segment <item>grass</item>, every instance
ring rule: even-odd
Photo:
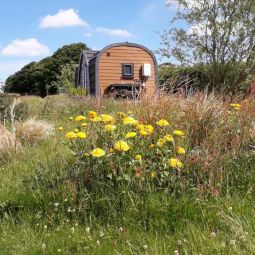
[[[184,130],[188,135],[186,145],[187,150],[186,167],[190,178],[188,186],[182,189],[176,189],[174,193],[155,190],[146,193],[123,185],[121,190],[115,190],[105,181],[93,186],[90,193],[71,180],[61,181],[65,174],[76,171],[75,160],[69,149],[60,142],[57,135],[34,144],[27,142],[23,143],[21,153],[8,155],[0,163],[0,254],[117,254],[197,254],[255,254],[255,216],[254,212],[255,170],[255,155],[251,148],[255,141],[254,114],[255,102],[251,99],[242,102],[240,112],[231,112],[228,102],[212,95],[197,94],[186,98],[172,96],[137,102],[125,102],[106,100],[100,102],[90,98],[84,101],[67,98],[63,96],[40,99],[26,97],[21,100],[29,106],[26,118],[35,118],[47,121],[56,126],[65,125],[69,116],[76,116],[92,109],[100,112],[111,113],[131,110],[141,120],[154,123],[161,118],[166,118],[177,128]],[[52,180],[58,180],[57,184],[51,183]]]

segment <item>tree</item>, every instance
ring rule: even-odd
[[[254,60],[255,44],[255,0],[181,0],[168,0],[167,4],[177,7],[177,12],[171,23],[172,25],[179,20],[179,27],[173,27],[168,30],[161,33],[161,47],[158,51],[161,55],[168,58],[173,56],[177,61],[183,65],[200,65],[204,72],[208,74],[211,88],[224,88],[224,90],[237,90],[242,82],[249,80],[253,76],[255,64]]]
[[[58,89],[57,81],[61,75],[63,66],[73,66],[75,62],[78,64],[80,56],[81,51],[84,50],[89,49],[86,44],[82,43],[73,43],[75,44],[66,45],[59,49],[51,56],[43,59],[37,63],[33,62],[25,66],[19,71],[12,75],[7,78],[4,88],[4,92],[9,92],[25,94],[26,93],[30,94],[34,94],[42,96],[49,94],[53,94],[57,93]],[[75,75],[75,72],[73,72],[73,80]]]

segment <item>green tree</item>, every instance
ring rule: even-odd
[[[222,88],[226,91],[230,90],[235,92],[239,89],[241,85],[245,85],[253,76],[255,64],[254,60],[255,40],[255,0],[193,0],[168,0],[167,4],[176,8],[177,12],[171,23],[171,28],[161,33],[161,43],[162,47],[157,52],[165,57],[174,57],[177,61],[183,65],[195,65],[199,64],[202,70],[209,76],[210,84],[211,88]],[[175,27],[175,21],[178,21],[178,27]]]
[[[32,62],[24,67],[19,71],[12,75],[7,78],[4,88],[5,92],[37,94],[38,95],[44,96],[48,94],[52,94],[57,93],[58,89],[57,81],[62,74],[61,73],[64,66],[71,66],[75,63],[78,64],[80,56],[81,51],[84,50],[89,49],[86,44],[82,43],[73,43],[75,44],[66,45],[59,49],[51,56],[43,59],[37,63],[36,62]],[[75,74],[73,72],[73,80]]]

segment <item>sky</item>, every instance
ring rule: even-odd
[[[153,50],[160,48],[160,37],[157,32],[168,28],[171,20],[175,14],[174,10],[166,6],[166,0],[74,0],[0,0],[0,81],[4,81],[9,76],[31,61],[37,61],[51,54],[63,45],[80,42],[84,42],[92,49],[99,50],[111,43],[123,42],[127,41],[142,44]],[[157,57],[160,63],[160,58]]]

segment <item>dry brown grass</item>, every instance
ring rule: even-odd
[[[22,142],[23,142],[27,143],[31,145],[44,140],[48,138],[50,136],[54,134],[54,126],[45,121],[33,119],[30,119],[24,122],[20,122],[15,125],[17,138]]]
[[[15,134],[14,134],[7,130],[4,126],[0,125],[0,159],[4,159],[4,158],[8,153],[12,152],[16,152],[20,150],[21,146],[19,142],[16,138]]]

